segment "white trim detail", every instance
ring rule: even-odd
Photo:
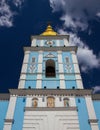
[[[58,59],[59,71],[60,85],[61,90],[62,89],[63,89],[67,88],[65,86],[65,78],[64,74],[63,65],[62,55],[62,51],[58,51]]]
[[[43,56],[43,52],[41,51],[39,51],[38,64],[37,75],[37,79],[36,88],[42,88],[42,68]],[[41,73],[41,74],[40,75],[40,73]]]
[[[33,39],[31,45],[32,46],[36,46],[36,39]]]
[[[16,104],[17,96],[11,96],[10,99],[7,112],[6,117],[6,119],[12,119],[13,120],[15,109]],[[5,121],[3,130],[11,130],[12,124],[12,122],[6,122]]]
[[[87,96],[85,97],[87,109],[89,117],[89,119],[95,119],[96,121],[96,116],[95,111],[93,105],[92,100],[90,96]],[[90,121],[90,123],[92,130],[99,130],[98,124],[96,123],[91,123]]]
[[[20,79],[19,83],[18,88],[24,88],[25,86],[24,87],[25,83],[26,75],[28,64],[30,51],[25,51],[25,53],[23,63],[21,72]],[[24,73],[26,74],[23,74]]]
[[[71,51],[72,56],[72,60],[74,68],[75,75],[77,86],[77,88],[82,89],[83,89],[83,85],[80,73],[78,62],[75,52],[76,51]]]

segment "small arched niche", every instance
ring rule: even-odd
[[[51,107],[49,108],[55,107],[55,98],[52,96],[48,96],[47,99],[47,107]]]
[[[56,76],[55,71],[55,61],[51,59],[50,59],[46,61],[46,71],[45,73],[46,77],[49,77],[47,78],[51,77],[55,77]]]
[[[32,106],[36,108],[38,105],[38,98],[34,97],[32,100]]]
[[[69,107],[69,98],[66,97],[62,100],[64,100],[64,107]]]

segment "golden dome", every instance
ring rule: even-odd
[[[58,34],[52,29],[51,25],[48,25],[45,31],[46,32],[44,32],[40,35],[47,36],[56,36]]]

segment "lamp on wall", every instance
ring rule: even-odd
[[[46,89],[46,86],[44,86],[44,89]]]
[[[75,89],[75,86],[73,86],[72,89]]]
[[[29,89],[31,89],[31,86],[28,86]]]
[[[57,86],[57,89],[59,89],[59,86]]]

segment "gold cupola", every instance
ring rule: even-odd
[[[51,25],[49,24],[46,29],[45,32],[44,32],[40,35],[45,36],[56,36],[57,34],[58,33],[53,30]]]

